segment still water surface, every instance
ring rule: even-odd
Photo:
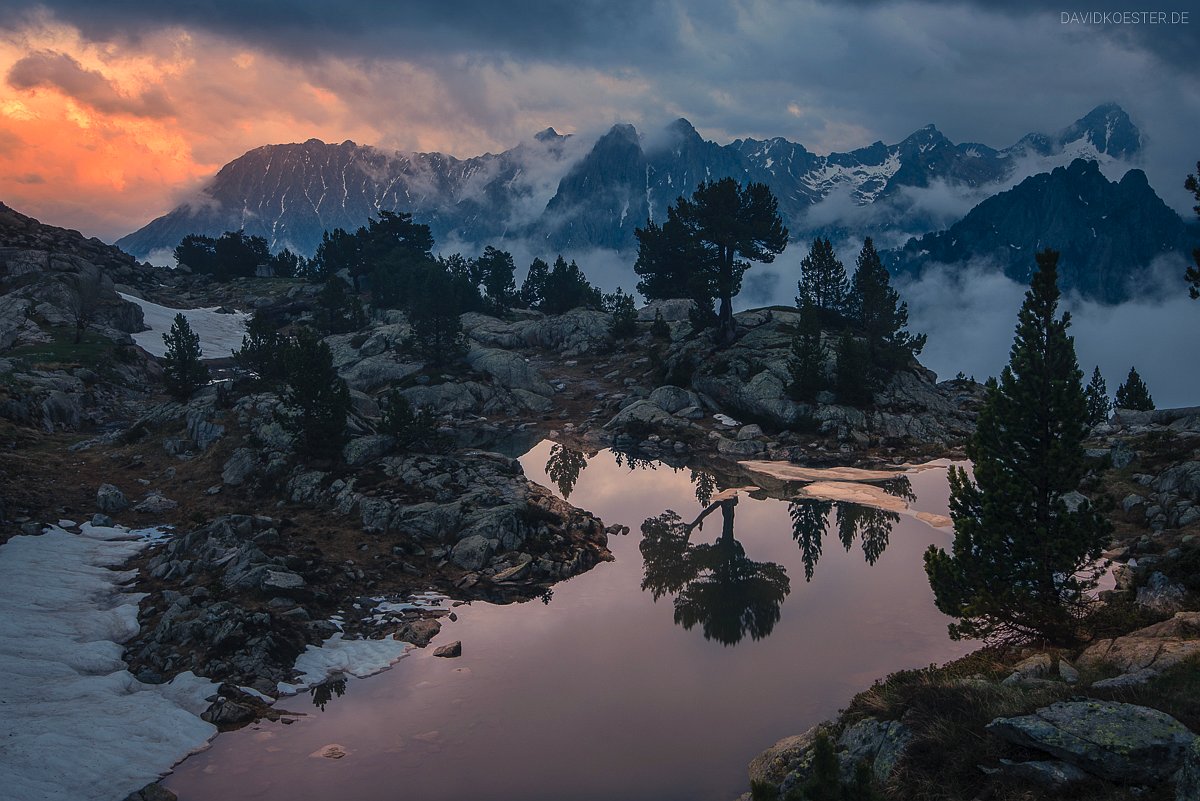
[[[459,659],[432,658],[432,648],[414,651],[387,673],[348,683],[319,709],[308,694],[280,700],[279,707],[310,713],[292,725],[265,722],[217,738],[211,749],[184,762],[165,783],[181,800],[360,801],[549,801],[578,800],[729,801],[747,789],[746,764],[761,749],[830,716],[875,679],[895,670],[943,662],[972,650],[971,644],[950,642],[924,575],[922,553],[931,542],[948,548],[952,534],[914,519],[845,504],[797,503],[739,493],[737,504],[713,507],[700,528],[687,529],[725,484],[687,470],[631,467],[606,450],[588,459],[543,441],[520,459],[527,475],[609,522],[629,525],[631,534],[609,538],[615,560],[554,587],[552,600],[500,606],[478,602],[457,608],[458,622],[446,621],[434,645],[461,639],[464,653]],[[914,473],[891,489],[919,511],[945,515],[948,495],[945,468]],[[316,754],[335,743],[348,754],[336,761]]]

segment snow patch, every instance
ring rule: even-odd
[[[113,570],[143,548],[157,529],[132,532],[120,527],[98,527],[84,522],[78,535],[50,525],[41,536],[16,536],[0,547],[0,694],[0,786],[13,801],[117,801],[164,775],[178,761],[207,745],[217,728],[198,718],[217,686],[187,672],[165,685],[145,685],[127,671],[121,644],[138,633],[137,604],[144,595],[121,590],[134,572]]]
[[[320,646],[309,645],[296,661],[294,669],[299,675],[294,683],[279,682],[278,689],[281,694],[291,695],[319,684],[331,676],[339,674],[348,674],[359,678],[363,678],[383,671],[404,657],[413,646],[408,643],[392,638],[346,640],[339,631],[333,635]]]
[[[178,309],[162,306],[140,298],[120,293],[125,300],[136,303],[142,308],[145,322],[151,329],[131,335],[135,342],[150,354],[160,357],[165,355],[166,347],[162,336],[169,331],[177,314],[182,313],[192,329],[199,337],[204,359],[227,358],[231,352],[240,348],[249,314],[239,312],[218,314],[217,307],[193,309]]]

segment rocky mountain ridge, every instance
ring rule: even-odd
[[[941,183],[966,197],[980,198],[1022,171],[1038,172],[1080,157],[1131,163],[1141,152],[1141,133],[1120,107],[1105,103],[1057,134],[1030,134],[1003,150],[976,143],[954,144],[931,124],[891,146],[880,142],[845,153],[816,154],[786,138],[739,139],[723,146],[703,138],[687,120],[679,119],[647,138],[628,124],[617,124],[591,144],[547,130],[505,152],[460,159],[438,153],[390,152],[349,142],[328,145],[320,141],[259,147],[224,166],[195,201],[179,207],[118,241],[120,246],[139,256],[174,247],[188,232],[215,235],[240,228],[266,238],[274,250],[284,246],[311,255],[325,229],[354,229],[380,210],[406,211],[432,228],[436,241],[465,243],[479,248],[509,239],[527,239],[557,251],[609,248],[628,251],[635,244],[632,230],[650,218],[662,219],[669,204],[703,180],[728,176],[767,183],[779,200],[781,211],[795,238],[899,231],[914,235],[937,228],[944,221],[923,208],[912,192]],[[843,196],[850,207],[869,211],[866,221],[808,218],[815,204]]]

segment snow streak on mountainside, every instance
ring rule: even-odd
[[[436,239],[482,246],[519,238],[544,243],[549,251],[594,248],[628,249],[635,244],[633,231],[650,217],[661,219],[676,197],[692,193],[700,181],[730,177],[769,184],[797,241],[818,233],[836,235],[890,232],[900,240],[948,225],[983,199],[1033,173],[1064,165],[1078,157],[1121,163],[1138,157],[1142,136],[1123,110],[1112,104],[1100,106],[1057,135],[1030,134],[1003,151],[975,143],[954,144],[931,125],[890,146],[881,142],[849,152],[819,156],[786,139],[740,139],[724,146],[706,140],[683,118],[651,137],[643,137],[630,125],[616,125],[591,146],[550,129],[508,151],[463,160],[437,153],[389,152],[348,142],[271,145],[253,150],[225,166],[198,197],[117,242],[139,257],[174,246],[188,233],[218,234],[239,228],[265,237],[275,250],[285,246],[311,255],[326,228],[355,229],[380,210],[411,212],[417,221],[430,225]],[[930,203],[930,198],[949,192],[953,202]]]

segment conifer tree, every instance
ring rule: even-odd
[[[286,355],[286,385],[283,397],[283,404],[286,410],[281,416],[283,425],[296,436],[299,451],[306,456],[318,458],[335,458],[339,456],[346,437],[346,421],[350,408],[350,397],[347,385],[334,368],[331,352],[328,345],[309,329],[302,329],[290,343]]]
[[[1192,299],[1200,299],[1200,247],[1193,249],[1192,255],[1195,266],[1189,266],[1185,273],[1185,280],[1189,286],[1189,294]],[[1200,162],[1197,162],[1197,175],[1189,174],[1185,181],[1184,187],[1192,193],[1197,205],[1193,207],[1193,211],[1200,217],[1200,180],[1196,179],[1200,172]]]
[[[335,275],[327,280],[317,297],[317,308],[314,314],[314,321],[319,330],[326,334],[348,333],[357,330],[365,324],[366,318],[362,305],[357,296],[351,292],[349,284]]]
[[[233,357],[236,365],[243,370],[253,373],[265,382],[281,379],[285,376],[285,354],[288,343],[286,337],[280,334],[269,318],[260,311],[255,311],[248,322],[240,350],[234,352]]]
[[[409,451],[419,447],[435,449],[443,445],[443,436],[437,431],[436,419],[432,410],[427,407],[415,407],[405,396],[395,389],[388,395],[379,426],[379,431],[394,438],[397,448],[402,451]]]
[[[516,292],[515,279],[515,264],[511,254],[488,245],[484,252],[475,262],[474,269],[479,278],[479,283],[483,286],[487,301],[493,311],[501,312],[511,307]]]
[[[201,362],[202,352],[197,334],[193,332],[186,318],[182,313],[178,312],[168,333],[162,335],[166,350],[164,357],[164,382],[169,393],[180,401],[185,401],[198,389],[209,382],[209,369]]]
[[[541,310],[548,314],[560,314],[578,307],[600,309],[604,304],[604,297],[600,289],[591,284],[574,260],[569,263],[559,254],[544,283]]]
[[[865,335],[868,359],[874,371],[881,377],[890,376],[903,367],[923,349],[927,337],[923,334],[914,336],[905,330],[908,323],[907,304],[900,301],[898,293],[891,286],[888,272],[881,261],[871,238],[867,238],[857,260],[857,269],[847,296],[846,311],[851,320]]]
[[[1098,366],[1096,366],[1089,383],[1085,390],[1085,394],[1087,409],[1087,421],[1089,426],[1095,426],[1105,422],[1108,418],[1112,408],[1112,404],[1109,398],[1107,388]]]
[[[1137,372],[1135,368],[1131,367],[1126,381],[1118,387],[1115,396],[1115,406],[1119,408],[1141,411],[1146,411],[1155,409],[1154,403],[1146,385]]]
[[[811,402],[815,400],[817,393],[827,388],[825,372],[826,350],[822,340],[822,332],[816,306],[810,297],[806,296],[802,300],[799,325],[791,343],[791,359],[789,363],[791,382],[788,389],[791,397],[797,401]]]
[[[412,332],[403,344],[403,348],[437,367],[452,363],[466,354],[467,346],[462,330],[455,278],[437,263],[431,263],[415,274],[410,294],[412,300],[408,311]]]
[[[872,397],[871,366],[867,344],[854,337],[850,331],[846,329],[839,338],[836,348],[836,382],[835,391],[839,403],[857,407],[861,407],[871,403]]]
[[[1038,267],[1021,308],[1009,362],[998,381],[989,379],[985,403],[966,451],[973,464],[974,480],[962,469],[950,468],[950,510],[955,532],[951,554],[931,545],[924,557],[937,608],[958,620],[950,626],[951,637],[994,641],[1038,637],[1060,643],[1073,642],[1088,597],[1101,570],[1096,564],[1109,537],[1110,524],[1085,501],[1070,510],[1063,496],[1076,490],[1084,472],[1082,441],[1085,435],[1086,404],[1072,338],[1068,335],[1069,313],[1058,317],[1057,252],[1047,250],[1036,255]]]
[[[606,297],[605,304],[612,317],[609,330],[612,337],[618,340],[629,338],[637,334],[637,314],[636,305],[633,297],[618,288],[615,293]]]
[[[720,342],[731,344],[737,334],[732,309],[732,299],[740,292],[742,277],[752,261],[769,263],[787,247],[788,233],[778,212],[777,200],[764,183],[749,183],[743,188],[735,179],[728,177],[719,180],[702,182],[689,200],[680,196],[668,210],[668,218],[661,228],[649,220],[647,228],[634,231],[639,241],[639,257],[634,269],[642,279],[639,288],[650,299],[660,297],[660,285],[689,290],[687,297],[720,299],[717,321]]]
[[[521,303],[527,308],[536,309],[542,305],[545,295],[546,280],[549,273],[549,265],[540,258],[535,258],[530,265],[528,273],[522,284],[519,294]]]
[[[818,238],[813,241],[809,253],[801,262],[801,278],[798,283],[799,294],[796,300],[797,308],[803,308],[805,301],[811,302],[812,306],[821,312],[823,318],[832,319],[840,315],[844,310],[849,285],[844,265],[837,258],[829,239]]]

